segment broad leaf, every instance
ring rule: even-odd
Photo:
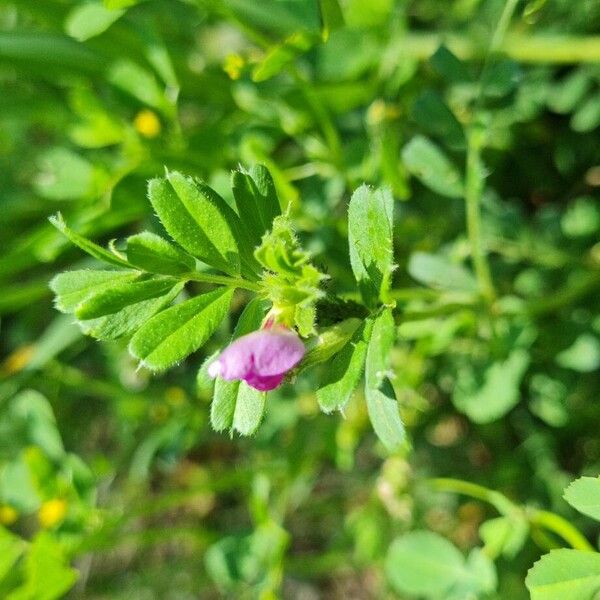
[[[330,33],[344,26],[344,17],[340,6],[338,0],[319,0],[319,6],[321,21],[322,36],[325,41],[328,39]]]
[[[476,279],[468,269],[461,265],[450,261],[449,258],[443,255],[430,254],[422,252],[416,252],[411,255],[408,265],[408,272],[414,279],[433,288],[445,290],[470,292],[476,293],[478,288]]]
[[[433,135],[443,138],[446,144],[452,148],[462,149],[465,145],[465,139],[463,129],[461,125],[443,99],[440,94],[431,90],[426,90],[417,97],[413,106],[412,113],[412,117],[423,130]]]
[[[354,192],[350,201],[348,212],[348,236],[351,266],[355,277],[366,303],[372,306],[379,300],[384,300],[389,288],[394,267],[393,258],[393,197],[388,189],[373,190],[364,184]]]
[[[177,247],[171,244],[158,235],[148,232],[143,232],[127,238],[127,257],[129,262],[136,267],[149,272],[168,275],[177,275],[194,271],[196,265],[194,258]]]
[[[570,484],[565,491],[564,496],[565,500],[578,511],[596,520],[600,521],[600,477],[581,477]]]
[[[133,337],[129,346],[130,352],[141,361],[142,365],[154,371],[162,371],[177,363],[202,346],[214,332],[226,316],[233,293],[231,289],[221,288],[166,309],[152,318],[139,329]]]
[[[0,582],[11,570],[21,555],[24,551],[26,547],[25,543],[19,538],[3,527],[0,526]]]
[[[230,214],[230,221],[238,218],[220,197],[206,186],[176,172],[170,172],[165,179],[155,179],[150,181],[148,191],[150,200],[161,221],[172,238],[187,251],[207,264],[232,275],[240,275],[240,257],[230,222],[224,215]]]
[[[7,595],[5,600],[57,600],[64,597],[67,591],[74,585],[78,577],[78,572],[70,567],[61,546],[49,533],[41,532],[32,541],[25,563],[25,581],[23,585]]]
[[[453,402],[457,409],[465,414],[475,423],[489,423],[503,416],[518,403],[520,395],[520,384],[530,362],[530,357],[528,351],[522,348],[517,348],[511,352],[505,360],[492,363],[489,367],[485,368],[470,363],[462,365],[459,370],[452,398]]]
[[[83,320],[96,318],[115,313],[130,305],[153,298],[165,295],[177,285],[178,281],[169,277],[159,277],[138,281],[129,281],[122,283],[117,283],[100,291],[93,292],[77,305],[75,312],[77,318]]]
[[[318,336],[308,342],[307,351],[300,366],[302,370],[317,364],[327,361],[339,352],[347,344],[361,324],[361,320],[356,318],[351,318],[321,330]]]
[[[389,381],[389,358],[395,339],[396,330],[393,316],[390,309],[385,309],[375,320],[369,342],[367,352],[365,372],[365,395],[369,417],[374,430],[383,445],[391,452],[398,450],[403,444],[405,437],[404,427],[400,417],[398,405],[393,388]]]
[[[420,180],[425,186],[442,195],[453,198],[461,198],[464,194],[464,188],[462,178],[459,172],[438,146],[423,136],[416,136],[405,146],[402,152],[402,159],[408,171]]]
[[[125,10],[111,10],[107,8],[100,2],[92,2],[78,5],[72,9],[67,18],[65,24],[65,30],[67,34],[79,41],[84,41],[100,34],[106,30],[124,14]]]
[[[363,373],[367,350],[373,324],[373,320],[369,319],[357,330],[352,338],[335,357],[325,373],[322,385],[316,392],[318,402],[322,410],[327,413],[337,409],[343,409],[357,386]]]
[[[49,284],[56,296],[55,305],[58,310],[65,313],[72,313],[81,302],[92,293],[98,293],[117,285],[132,282],[139,277],[139,273],[130,271],[98,270],[76,270],[61,273],[55,276]]]
[[[531,600],[592,600],[600,588],[600,554],[568,549],[556,549],[543,556],[528,572],[525,583],[531,594]]]
[[[177,283],[170,292],[162,296],[132,304],[113,314],[93,319],[79,321],[79,325],[85,334],[101,340],[110,340],[130,336],[153,316],[171,303],[179,294],[183,288],[184,283]]]
[[[450,591],[463,576],[464,570],[464,559],[460,551],[449,541],[437,534],[426,531],[418,531],[408,533],[396,539],[390,546],[385,563],[385,574],[397,593],[439,598],[447,597]]]
[[[248,231],[254,246],[259,245],[264,234],[271,229],[273,221],[281,212],[272,177],[267,169],[261,165],[257,165],[247,172],[240,170],[234,171],[232,175],[232,188],[240,218]]]

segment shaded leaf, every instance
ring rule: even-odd
[[[402,159],[408,171],[420,180],[425,186],[442,195],[453,198],[461,198],[464,194],[464,188],[461,174],[446,156],[438,146],[423,136],[416,136],[405,146],[402,152]]]
[[[366,303],[374,306],[378,299],[384,300],[390,285],[393,268],[393,199],[389,189],[380,189],[374,190],[364,184],[353,193],[348,210],[348,238],[352,270]]]

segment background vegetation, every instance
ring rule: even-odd
[[[0,390],[0,596],[9,600],[199,598],[528,598],[592,599],[600,588],[599,520],[600,214],[600,4],[595,0],[106,0],[102,2],[0,0],[0,285],[1,343]],[[236,293],[231,314],[205,348],[158,377],[139,368],[124,339],[99,342],[83,334],[72,315],[55,311],[49,281],[60,271],[98,267],[47,220],[59,210],[72,229],[103,245],[145,230],[163,231],[146,194],[147,180],[173,170],[201,178],[231,203],[231,170],[265,164],[302,244],[327,279],[326,292],[359,301],[348,255],[348,203],[361,183],[388,187],[394,199],[394,274],[387,300],[394,305],[398,337],[390,355],[392,381],[408,439],[392,453],[374,435],[360,388],[342,413],[322,414],[316,396],[329,366],[310,368],[269,397],[262,425],[251,438],[213,432],[209,419],[212,390],[197,373],[204,359],[226,343],[248,296]]]

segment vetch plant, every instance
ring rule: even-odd
[[[74,314],[83,332],[101,340],[129,338],[129,351],[142,367],[159,373],[175,365],[205,345],[228,316],[235,289],[254,295],[238,319],[231,344],[216,357],[211,355],[200,370],[199,377],[215,378],[211,422],[215,430],[252,434],[260,424],[265,408],[265,393],[280,386],[290,371],[299,372],[326,362],[328,366],[316,395],[323,412],[343,409],[365,373],[365,401],[374,430],[388,451],[399,449],[404,441],[404,430],[391,380],[390,357],[396,330],[389,294],[393,270],[393,199],[389,191],[360,187],[350,199],[348,232],[350,260],[361,302],[324,292],[323,285],[327,278],[311,261],[311,255],[300,246],[287,213],[283,215],[272,178],[264,166],[233,172],[232,187],[236,210],[206,184],[176,172],[167,172],[164,178],[150,180],[148,191],[150,202],[171,240],[147,231],[128,237],[123,249],[113,241],[106,250],[78,234],[66,225],[59,214],[50,221],[81,249],[112,268],[69,271],[56,276],[51,283],[59,311]],[[198,296],[189,297],[188,283],[211,286]]]

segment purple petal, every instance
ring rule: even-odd
[[[244,379],[248,385],[260,391],[269,391],[274,389],[279,386],[282,382],[284,378],[284,374],[277,375],[273,376],[262,376],[254,374],[251,374],[244,378]]]
[[[268,329],[257,331],[241,337],[236,340],[222,352],[218,360],[219,365],[212,370],[226,380],[243,379],[251,375],[263,377],[270,377],[282,375],[295,366],[303,357],[305,350],[303,343],[295,333],[282,329]]]

